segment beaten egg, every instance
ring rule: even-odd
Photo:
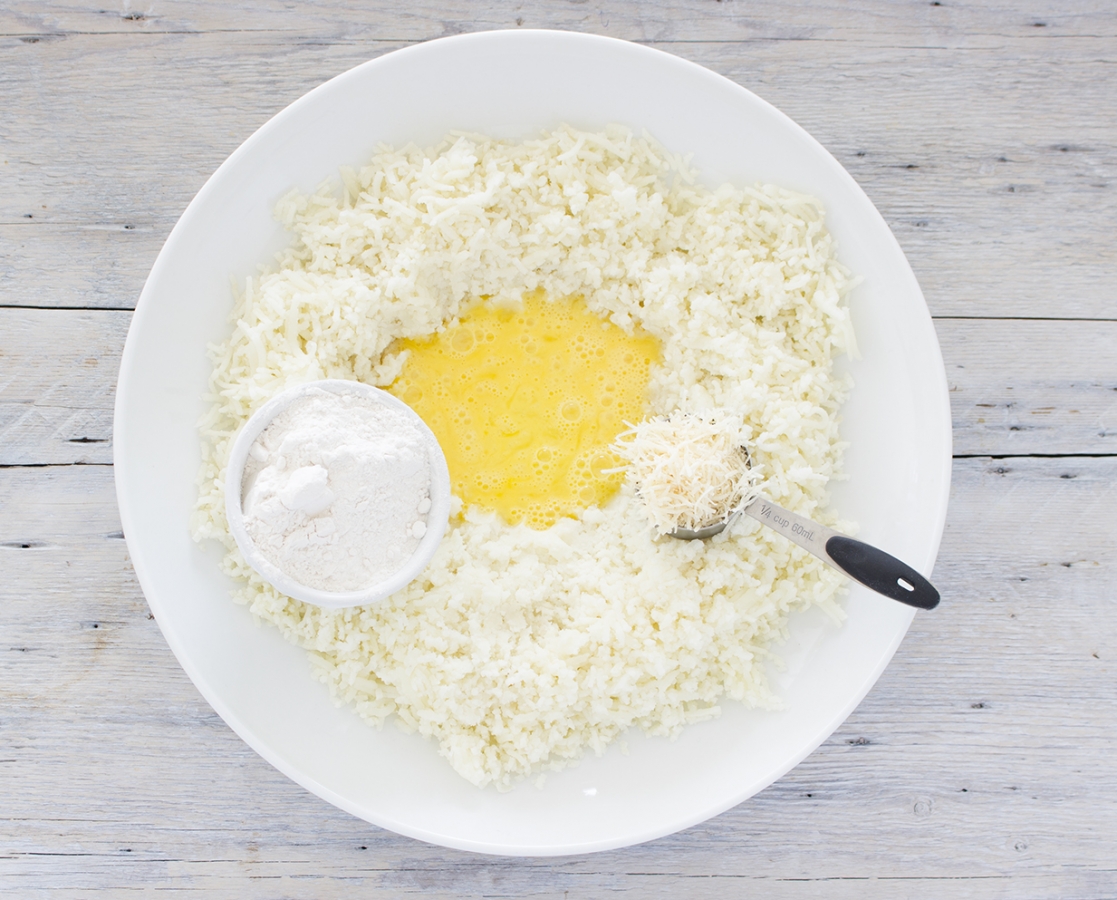
[[[409,353],[398,379],[388,388],[422,417],[439,440],[447,458],[453,489],[463,502],[499,512],[508,523],[543,529],[590,506],[603,504],[621,486],[623,474],[614,470],[623,463],[608,449],[621,431],[644,416],[650,367],[659,359],[659,341],[643,332],[630,333],[592,313],[581,297],[551,300],[539,293],[527,296],[518,310],[480,304],[447,329],[428,340],[401,342]]]

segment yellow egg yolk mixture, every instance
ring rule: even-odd
[[[422,416],[440,442],[447,459],[454,492],[463,502],[498,511],[510,525],[522,522],[541,530],[590,506],[603,504],[623,482],[623,473],[611,471],[624,463],[608,449],[620,432],[644,416],[650,366],[660,358],[658,340],[640,331],[632,335],[589,311],[581,297],[551,301],[538,293],[526,297],[520,310],[479,305],[454,325],[428,340],[401,342],[409,353],[398,379],[388,389]]]

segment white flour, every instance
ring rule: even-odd
[[[368,403],[358,396],[321,391],[310,392],[278,415],[253,444],[245,467],[243,505],[245,528],[262,555],[296,581],[310,588],[332,591],[357,591],[384,581],[402,567],[413,554],[426,530],[426,516],[430,508],[430,462],[422,434],[403,412]]]

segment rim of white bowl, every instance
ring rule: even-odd
[[[840,707],[814,726],[811,737],[781,763],[736,790],[683,814],[629,828],[605,838],[569,839],[559,842],[526,842],[510,836],[500,840],[477,839],[373,810],[317,780],[265,739],[233,709],[188,651],[178,633],[164,629],[164,638],[188,676],[221,718],[257,753],[287,777],[346,812],[378,826],[415,839],[455,849],[495,855],[549,857],[612,850],[663,837],[709,819],[757,794],[803,761],[850,715],[877,681],[903,639],[916,610],[910,608],[910,614],[878,656],[873,667]],[[910,266],[891,231],[858,183],[809,132],[783,112],[745,87],[697,63],[646,45],[602,35],[555,29],[483,30],[409,45],[361,63],[316,86],[276,114],[252,134],[221,164],[187,207],[169,235],[142,292],[124,348],[114,414],[114,448],[117,461],[116,489],[125,536],[133,534],[138,521],[123,469],[135,464],[130,438],[120,425],[127,418],[132,386],[125,377],[137,365],[139,328],[151,314],[146,298],[168,262],[164,253],[189,226],[223,175],[262,142],[285,119],[344,82],[403,57],[426,54],[441,45],[544,38],[611,45],[628,53],[654,55],[665,64],[701,77],[712,85],[729,85],[752,103],[765,109],[838,166],[834,176],[863,199],[886,230],[886,245],[897,253],[910,275]],[[916,283],[915,294],[923,304],[919,321],[935,364],[938,405],[924,412],[943,426],[936,436],[941,461],[935,475],[939,485],[930,538],[921,557],[912,557],[908,561],[929,576],[938,553],[944,528],[951,480],[951,437],[947,383],[930,316]],[[139,582],[158,621],[164,610],[163,596],[155,589],[157,567],[143,548],[129,539],[129,550]]]
[[[305,383],[286,389],[262,405],[242,427],[233,444],[226,472],[225,489],[225,509],[230,530],[247,563],[277,590],[290,597],[325,609],[340,609],[380,602],[410,584],[426,568],[437,549],[447,528],[451,502],[451,487],[445,455],[435,435],[412,408],[391,394],[364,383],[339,379],[327,379]],[[430,494],[431,507],[427,516],[427,531],[413,554],[390,578],[359,590],[340,592],[318,589],[302,584],[284,572],[261,553],[246,529],[242,507],[244,470],[252,445],[278,415],[300,399],[321,391],[341,395],[357,396],[378,406],[402,412],[420,432],[428,451],[431,471]]]

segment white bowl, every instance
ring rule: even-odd
[[[405,587],[424,570],[436,551],[447,527],[451,503],[451,487],[445,456],[437,439],[420,417],[407,405],[389,393],[363,383],[334,379],[328,379],[301,384],[283,391],[259,408],[244,425],[234,441],[226,473],[225,492],[225,508],[230,531],[247,563],[282,593],[304,602],[328,609],[338,609],[379,602]],[[317,391],[355,395],[370,403],[402,412],[420,432],[428,451],[431,471],[430,495],[431,507],[427,515],[427,530],[415,551],[391,577],[361,590],[338,592],[316,589],[300,583],[271,562],[259,551],[246,529],[242,505],[244,471],[251,446],[277,416],[298,400]]]
[[[318,795],[370,822],[432,843],[493,853],[550,855],[607,849],[655,838],[704,820],[754,795],[804,758],[841,724],[875,682],[904,635],[915,611],[853,585],[841,629],[812,614],[795,618],[782,653],[788,668],[773,678],[787,708],[778,712],[750,711],[726,701],[721,718],[689,728],[675,742],[629,735],[627,756],[618,747],[549,778],[541,789],[528,783],[508,793],[475,789],[451,770],[430,741],[389,728],[374,731],[348,708],[334,708],[324,686],[311,679],[306,655],[230,601],[231,581],[219,573],[217,548],[200,549],[189,536],[199,455],[197,426],[210,367],[204,347],[228,334],[229,278],[247,276],[289,240],[271,216],[275,201],[293,186],[310,191],[342,165],[361,165],[379,143],[431,145],[455,129],[522,138],[562,123],[595,129],[616,122],[647,131],[672,151],[691,154],[706,183],[765,181],[808,192],[822,200],[843,261],[865,279],[849,300],[863,358],[848,363],[857,384],[842,414],[849,480],[834,486],[834,506],[860,525],[859,536],[930,574],[941,536],[949,491],[951,432],[946,380],[933,326],[915,278],[890,230],[854,180],[815,140],[776,109],[727,79],[669,54],[613,39],[557,32],[510,31],[457,36],[400,50],[355,68],[314,90],[264,125],[220,167],[183,214],[158,258],[138,303],[122,359],[114,429],[118,496],[128,545],[141,585],[172,650],[204,696],[239,735],[280,770]]]

